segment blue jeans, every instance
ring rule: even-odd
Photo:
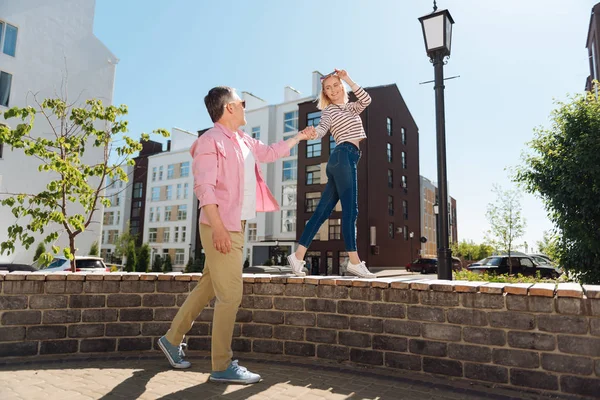
[[[353,252],[357,250],[356,237],[356,222],[358,213],[357,194],[357,165],[361,155],[360,150],[354,145],[348,142],[343,142],[335,147],[329,158],[326,169],[328,180],[316,210],[308,222],[299,241],[300,245],[308,248],[322,224],[328,219],[337,203],[341,200],[342,210],[342,234],[347,252]]]

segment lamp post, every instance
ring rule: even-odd
[[[410,240],[410,262],[414,261],[413,260],[413,242],[414,232],[410,232],[409,234]]]
[[[446,157],[445,125],[443,69],[445,58],[450,56],[451,46],[452,26],[454,22],[448,10],[437,11],[436,3],[434,0],[434,11],[430,14],[419,18],[422,27],[427,54],[434,67],[435,81],[434,85],[436,104],[436,126],[439,203],[439,223],[440,231],[438,237],[438,279],[452,280],[451,257],[451,251],[449,247],[448,232],[448,203]]]

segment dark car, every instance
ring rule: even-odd
[[[433,257],[422,257],[406,265],[406,270],[409,272],[419,272],[425,274],[438,273],[438,262],[437,258]],[[460,259],[452,256],[452,270],[458,270],[462,269],[462,263]]]
[[[0,271],[6,271],[10,272],[19,271],[28,271],[32,272],[37,270],[36,268],[30,265],[24,264],[23,264],[22,264],[0,263]]]
[[[537,262],[532,258],[528,256],[522,256],[518,256],[510,257],[513,275],[520,274],[527,276],[534,276],[539,273],[541,277],[554,279],[560,277],[561,270],[550,264],[541,264]],[[469,265],[468,269],[474,272],[498,274],[510,274],[509,256],[491,256],[479,262]]]

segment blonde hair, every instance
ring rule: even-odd
[[[319,110],[323,110],[332,103],[328,96],[326,94],[324,90],[324,84],[326,80],[332,77],[337,78],[341,85],[344,93],[344,103],[348,103],[348,94],[346,90],[345,86],[341,80],[337,75],[330,75],[325,79],[321,81],[322,88],[318,99],[317,107]]]

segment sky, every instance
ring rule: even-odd
[[[133,136],[159,128],[179,127],[193,132],[213,125],[203,105],[203,96],[214,86],[225,85],[253,93],[273,104],[283,101],[283,88],[288,85],[307,95],[311,94],[311,71],[326,73],[336,68],[346,69],[354,80],[365,87],[396,83],[419,128],[420,174],[437,182],[434,91],[432,84],[418,84],[433,79],[433,68],[425,52],[423,37],[418,18],[432,11],[432,0],[230,0],[226,1],[200,0],[97,0],[94,33],[120,60],[117,70],[113,103],[129,105],[129,129]],[[548,127],[555,100],[567,100],[569,95],[583,92],[589,72],[586,39],[592,6],[599,0],[439,0],[438,9],[448,9],[454,19],[452,53],[444,70],[446,77],[461,75],[458,79],[447,80],[445,92],[448,184],[450,193],[457,201],[458,240],[483,241],[490,226],[485,216],[488,204],[497,201],[492,186],[498,184],[504,189],[518,189],[510,179],[510,169],[522,164],[522,156],[537,127]],[[540,198],[524,193],[521,202],[526,224],[525,236],[518,241],[535,248],[544,231],[552,229]]]

